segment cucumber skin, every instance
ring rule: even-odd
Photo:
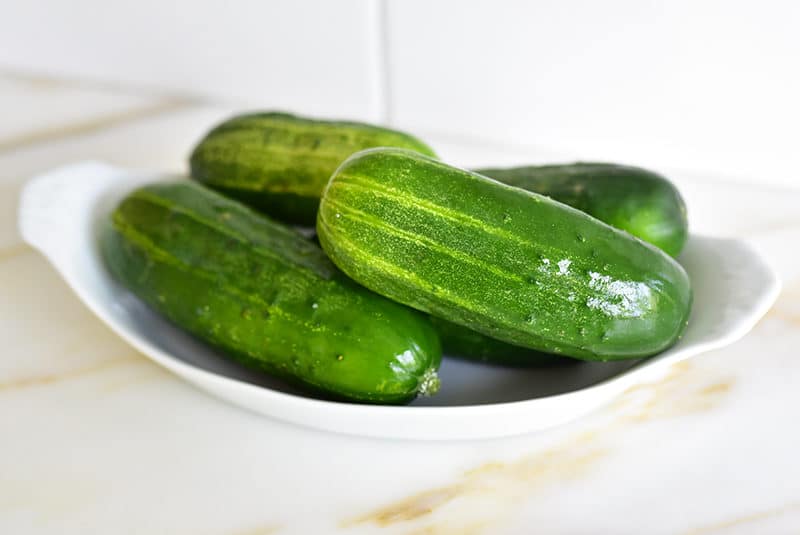
[[[649,356],[668,348],[680,338],[687,324],[692,298],[689,280],[683,268],[662,251],[573,208],[543,196],[502,184],[481,175],[455,168],[414,152],[397,149],[370,149],[351,156],[332,177],[323,193],[317,226],[320,242],[334,263],[356,281],[394,300],[512,344],[588,360],[608,360]]]
[[[554,367],[580,363],[581,360],[545,353],[531,349],[510,344],[490,337],[468,328],[434,316],[430,316],[431,322],[436,330],[440,340],[444,354],[466,360],[501,366],[522,368],[531,367]]]
[[[685,203],[677,189],[663,176],[645,169],[617,164],[579,162],[574,164],[531,166],[503,169],[477,169],[476,172],[509,185],[547,196],[578,209],[614,227],[618,228],[654,245],[674,257],[680,253],[688,237],[688,227]]]
[[[113,276],[147,304],[179,326],[215,346],[241,364],[276,375],[292,383],[334,398],[373,403],[401,403],[413,399],[420,389],[433,393],[439,385],[435,373],[442,359],[438,338],[425,316],[375,294],[349,280],[328,260],[323,251],[294,231],[190,181],[145,186],[128,195],[117,208],[100,244],[103,256]]]
[[[214,127],[195,147],[190,157],[191,176],[202,183],[263,212],[275,219],[298,225],[314,226],[321,192],[335,169],[350,155],[362,149],[382,146],[407,148],[435,157],[433,150],[417,138],[405,133],[364,123],[318,120],[276,112],[263,112],[236,116]]]

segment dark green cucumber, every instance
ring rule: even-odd
[[[321,249],[294,231],[191,181],[148,185],[128,195],[117,208],[101,243],[104,259],[114,277],[145,302],[179,326],[219,348],[236,361],[335,397],[366,402],[389,403],[405,402],[420,394],[432,394],[439,387],[436,373],[441,357],[437,335],[424,315],[382,297],[358,285],[342,274],[327,258]]]
[[[322,190],[335,169],[350,155],[365,148],[386,146],[412,149],[433,156],[433,150],[421,141],[405,133],[357,122],[314,120],[284,113],[264,112],[233,117],[212,129],[195,148],[190,157],[191,177],[210,187],[252,206],[273,218],[295,224],[314,226]]]
[[[560,165],[530,166],[505,169],[479,169],[475,171],[509,185],[544,195],[583,211],[608,224],[625,231],[660,248],[674,257],[680,253],[688,236],[688,229],[685,203],[675,186],[663,176],[641,168],[605,163],[576,163]]]
[[[459,169],[411,151],[396,149],[370,149],[351,156],[334,174],[323,192],[317,226],[320,242],[331,259],[354,280],[397,301],[515,345],[591,360],[606,360],[648,356],[660,352],[676,342],[687,325],[692,296],[689,280],[683,268],[664,252],[578,210],[541,195],[505,185],[478,174]]]
[[[573,364],[581,361],[510,344],[490,337],[468,328],[434,316],[430,316],[431,321],[439,336],[443,351],[447,355],[467,360],[512,367],[547,367]]]

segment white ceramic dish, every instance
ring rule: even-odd
[[[659,379],[670,365],[694,355],[729,344],[746,334],[773,303],[780,289],[776,274],[750,246],[741,241],[692,236],[680,260],[690,275],[695,293],[695,303],[687,332],[678,345],[650,359],[609,363],[587,363],[551,369],[506,369],[445,358],[440,371],[443,386],[436,396],[419,399],[407,406],[375,406],[327,401],[305,396],[264,375],[238,367],[156,315],[109,277],[97,252],[95,235],[99,224],[125,193],[140,184],[172,178],[163,174],[120,169],[93,161],[64,167],[32,179],[23,190],[18,220],[24,240],[41,251],[93,312],[136,349],[179,376],[222,399],[275,418],[324,430],[365,436],[413,439],[473,439],[518,434],[561,424],[593,410],[635,384]]]

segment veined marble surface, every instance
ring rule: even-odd
[[[466,534],[729,534],[800,533],[800,434],[795,413],[800,404],[800,212],[800,191],[757,187],[677,170],[664,170],[685,192],[693,231],[748,238],[772,258],[784,281],[784,291],[775,307],[748,337],[727,349],[699,356],[674,368],[664,380],[630,390],[616,402],[576,422],[551,431],[501,440],[436,443],[373,440],[323,433],[264,418],[216,400],[175,378],[124,344],[82,306],[41,256],[22,244],[15,227],[17,193],[21,184],[33,174],[72,161],[95,158],[122,165],[181,171],[192,143],[207,127],[230,112],[230,108],[201,106],[180,100],[8,75],[0,77],[0,396],[0,534],[123,534],[128,533],[236,535],[308,533]],[[446,159],[465,165],[503,164],[563,159],[564,155],[530,153],[425,135]]]

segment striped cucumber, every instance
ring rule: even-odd
[[[295,224],[313,226],[322,190],[333,172],[345,159],[355,152],[370,147],[398,147],[411,149],[434,156],[432,149],[411,135],[381,127],[355,122],[317,120],[276,112],[265,112],[237,116],[227,120],[212,129],[194,149],[190,157],[190,169],[193,178],[212,188],[252,206],[273,218]]]
[[[607,163],[574,163],[561,165],[530,166],[504,169],[478,169],[477,172],[506,184],[544,195],[583,211],[608,224],[625,231],[660,248],[672,256],[678,256],[688,238],[688,229],[685,203],[677,189],[663,176],[641,168]]]
[[[191,181],[146,185],[127,196],[116,209],[101,242],[103,257],[113,276],[142,300],[177,325],[210,343],[238,362],[335,398],[378,403],[404,403],[419,394],[433,394],[439,386],[436,373],[441,357],[437,335],[424,315],[380,296],[352,282],[329,261],[321,249],[292,230]]]
[[[689,279],[682,267],[660,250],[582,212],[544,196],[507,186],[478,174],[450,166],[420,154],[400,149],[371,149],[352,155],[333,175],[322,195],[317,225],[320,242],[331,259],[353,279],[371,289],[397,301],[512,344],[589,360],[606,360],[641,357],[658,353],[678,341],[687,324],[692,297]]]

